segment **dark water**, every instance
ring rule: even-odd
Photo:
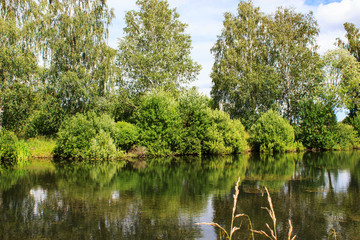
[[[219,239],[219,231],[211,226],[196,226],[196,222],[216,222],[228,230],[230,226],[234,188],[237,178],[241,177],[239,201],[237,207],[237,213],[245,213],[250,216],[255,230],[266,230],[265,223],[271,223],[271,219],[263,208],[268,206],[263,186],[268,186],[273,201],[277,219],[279,239],[287,239],[288,219],[292,220],[297,239],[328,239],[330,229],[334,229],[339,239],[360,239],[360,151],[349,152],[315,153],[276,155],[272,157],[250,155],[173,159],[160,159],[138,163],[112,162],[102,163],[35,161],[25,166],[0,166],[0,239]],[[242,223],[242,228],[233,239],[250,239],[247,222],[243,219],[235,225]],[[259,235],[255,235],[255,239],[267,239]]]

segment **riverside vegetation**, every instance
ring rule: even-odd
[[[186,24],[182,23],[176,9],[171,9],[167,0],[136,0],[138,9],[126,12],[125,19],[124,37],[119,40],[118,50],[108,46],[108,27],[115,15],[105,1],[96,0],[76,1],[21,0],[17,1],[0,1],[0,128],[0,156],[2,160],[24,161],[31,153],[35,156],[52,155],[59,158],[108,160],[134,156],[225,154],[239,153],[251,150],[270,153],[275,152],[300,151],[305,149],[338,150],[357,148],[359,144],[360,118],[360,68],[358,55],[360,39],[359,29],[352,23],[344,23],[347,41],[337,38],[338,49],[330,51],[321,56],[317,52],[316,38],[320,30],[312,13],[306,14],[298,13],[293,9],[279,7],[273,15],[266,15],[250,1],[240,1],[236,13],[225,13],[224,27],[211,51],[215,58],[211,76],[213,84],[210,98],[203,96],[195,89],[185,87],[196,79],[202,66],[191,59],[191,36],[186,33]],[[52,139],[45,153],[33,151],[37,141]],[[336,112],[346,108],[349,113],[343,122],[336,122]]]

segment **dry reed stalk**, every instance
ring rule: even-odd
[[[269,205],[270,208],[264,207],[261,208],[267,210],[268,213],[273,222],[273,230],[266,222],[266,225],[270,232],[270,235],[265,232],[266,231],[260,230],[262,231],[254,230],[250,230],[253,232],[263,235],[272,240],[277,240],[277,222],[273,205],[271,197],[267,188],[265,186],[265,188],[267,194],[267,198]],[[288,240],[295,240],[296,236],[296,235],[292,237],[293,226],[292,225],[291,220],[289,220],[289,227],[290,225],[288,236]]]
[[[336,240],[337,240],[337,234],[334,228],[331,228],[329,231],[328,239],[330,240],[332,238]]]
[[[239,177],[235,187],[235,193],[233,196],[234,202],[232,214],[232,218],[231,225],[230,234],[222,227],[219,224],[215,223],[197,223],[194,225],[208,225],[212,226],[217,227],[222,230],[222,231],[227,237],[227,239],[231,240],[235,232],[241,229],[241,225],[240,227],[236,227],[234,226],[234,222],[236,218],[245,217],[247,217],[248,221],[249,221],[250,229],[252,229],[252,224],[249,216],[245,214],[239,214],[235,215],[236,211],[238,198],[239,194],[239,191],[240,177]],[[254,240],[254,237],[253,232],[251,232],[252,238]]]

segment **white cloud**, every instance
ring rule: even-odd
[[[327,49],[333,49],[337,37],[344,39],[346,33],[342,25],[346,22],[350,22],[355,23],[359,28],[360,18],[359,14],[360,10],[360,0],[343,0],[340,2],[336,2],[325,5],[323,4],[319,5],[315,13],[315,17],[319,24],[320,30],[320,34],[318,43],[320,47],[320,53],[324,53]]]

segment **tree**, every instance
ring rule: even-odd
[[[337,38],[337,44],[338,46],[346,49],[355,57],[358,62],[360,62],[360,32],[359,28],[355,28],[357,27],[352,23],[347,23],[344,23],[344,29],[345,29],[347,33],[346,32],[347,43],[343,41],[339,38]]]
[[[342,48],[334,50],[328,51],[323,58],[325,65],[325,79],[323,94],[327,95],[327,100],[332,101],[335,108],[339,108],[345,105],[349,111],[349,117],[353,118],[360,109],[360,63],[356,59],[348,50]]]
[[[248,128],[260,112],[264,112],[277,106],[282,114],[292,122],[296,120],[297,102],[301,99],[311,95],[314,87],[318,84],[321,79],[320,57],[316,52],[316,47],[315,39],[319,31],[317,24],[313,17],[312,12],[306,15],[297,13],[290,9],[279,8],[273,17],[260,12],[259,8],[254,7],[252,1],[241,1],[238,6],[238,14],[235,16],[230,13],[225,13],[224,28],[212,50],[215,60],[211,77],[214,84],[211,94],[216,102],[224,106],[226,111],[230,112],[233,117],[238,117],[249,122]]]
[[[272,39],[273,52],[272,53],[275,60],[273,65],[280,78],[279,90],[282,93],[277,101],[280,106],[282,114],[285,117],[291,122],[295,122],[298,115],[298,105],[300,100],[308,98],[314,94],[314,90],[322,79],[321,62],[320,56],[316,52],[317,48],[316,39],[319,33],[319,28],[311,12],[305,15],[301,13],[297,13],[293,10],[279,7],[276,12],[273,20],[269,26]]]
[[[279,80],[272,66],[274,61],[271,54],[271,39],[269,38],[268,27],[270,18],[262,13],[259,8],[255,8],[251,1],[247,2],[241,1],[238,6],[237,15],[229,13],[225,13],[224,27],[215,45],[211,50],[215,57],[211,78],[214,85],[210,94],[214,98],[215,102],[223,106],[225,111],[229,112],[232,117],[240,117],[242,121],[248,127],[253,120],[251,118],[260,112],[267,111],[272,105],[278,97],[277,85]]]
[[[35,35],[37,31],[37,6],[35,1],[27,0],[14,1],[4,0],[0,2],[0,93],[0,130],[2,125],[2,115],[5,93],[15,84],[25,84],[28,88],[36,78],[37,70],[37,63],[35,54],[36,50],[36,46]]]
[[[136,4],[140,7],[139,11],[128,11],[125,18],[126,26],[124,29],[125,37],[119,41],[118,58],[117,64],[121,71],[121,79],[123,86],[129,90],[132,96],[133,95],[161,87],[166,90],[178,90],[181,86],[194,80],[199,73],[200,67],[197,63],[192,60],[190,56],[191,44],[191,39],[189,35],[185,33],[187,25],[179,21],[179,15],[175,9],[170,9],[167,0],[138,0]]]
[[[345,100],[347,106],[350,112],[349,117],[351,118],[355,117],[357,111],[359,111],[360,105],[360,97],[359,93],[360,87],[360,75],[359,77],[360,69],[359,65],[360,61],[360,29],[353,24],[348,22],[343,25],[347,33],[346,34],[347,42],[342,41],[340,38],[337,38],[337,45],[347,50],[357,60],[357,65],[353,59],[348,59],[350,64],[343,69],[348,73],[345,73],[347,80],[343,81],[343,85],[347,85],[345,92],[347,92],[347,96]]]
[[[46,71],[44,78],[44,84],[49,91],[55,94],[66,114],[74,114],[78,112],[85,112],[96,105],[99,100],[105,97],[107,93],[111,92],[114,86],[114,70],[115,50],[111,49],[107,44],[108,32],[108,27],[114,16],[113,11],[108,8],[105,0],[94,0],[78,1],[70,0],[46,1],[44,0],[40,2],[41,10],[41,27],[39,36],[44,64]]]

